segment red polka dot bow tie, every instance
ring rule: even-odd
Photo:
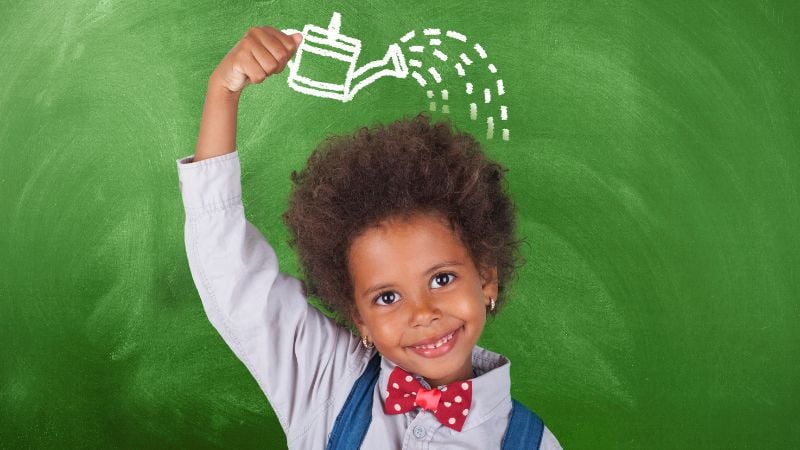
[[[396,366],[390,375],[387,389],[388,393],[384,407],[386,414],[402,414],[417,408],[432,411],[434,415],[443,425],[460,432],[463,426],[471,406],[472,394],[472,381],[458,381],[439,388],[429,390],[424,388],[419,381],[406,371]]]

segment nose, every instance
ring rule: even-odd
[[[419,294],[412,301],[408,303],[411,309],[411,313],[409,319],[409,324],[412,326],[427,326],[440,319],[442,314],[434,299],[430,295],[424,294]]]

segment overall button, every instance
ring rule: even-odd
[[[426,433],[426,431],[424,427],[418,425],[413,428],[413,432],[414,436],[418,439],[421,439],[425,437]]]

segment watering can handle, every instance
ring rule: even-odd
[[[294,29],[282,29],[281,32],[287,35],[296,34],[303,34],[302,31]],[[291,70],[294,66],[294,61],[292,57],[287,63]],[[305,42],[305,35],[303,35],[304,40]]]

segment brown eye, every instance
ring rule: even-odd
[[[384,305],[387,306],[392,304],[399,300],[399,295],[392,291],[388,291],[380,293],[376,298],[375,302],[380,305]]]
[[[451,283],[455,279],[455,275],[451,273],[440,273],[435,275],[431,281],[430,287],[433,289],[441,288]]]

